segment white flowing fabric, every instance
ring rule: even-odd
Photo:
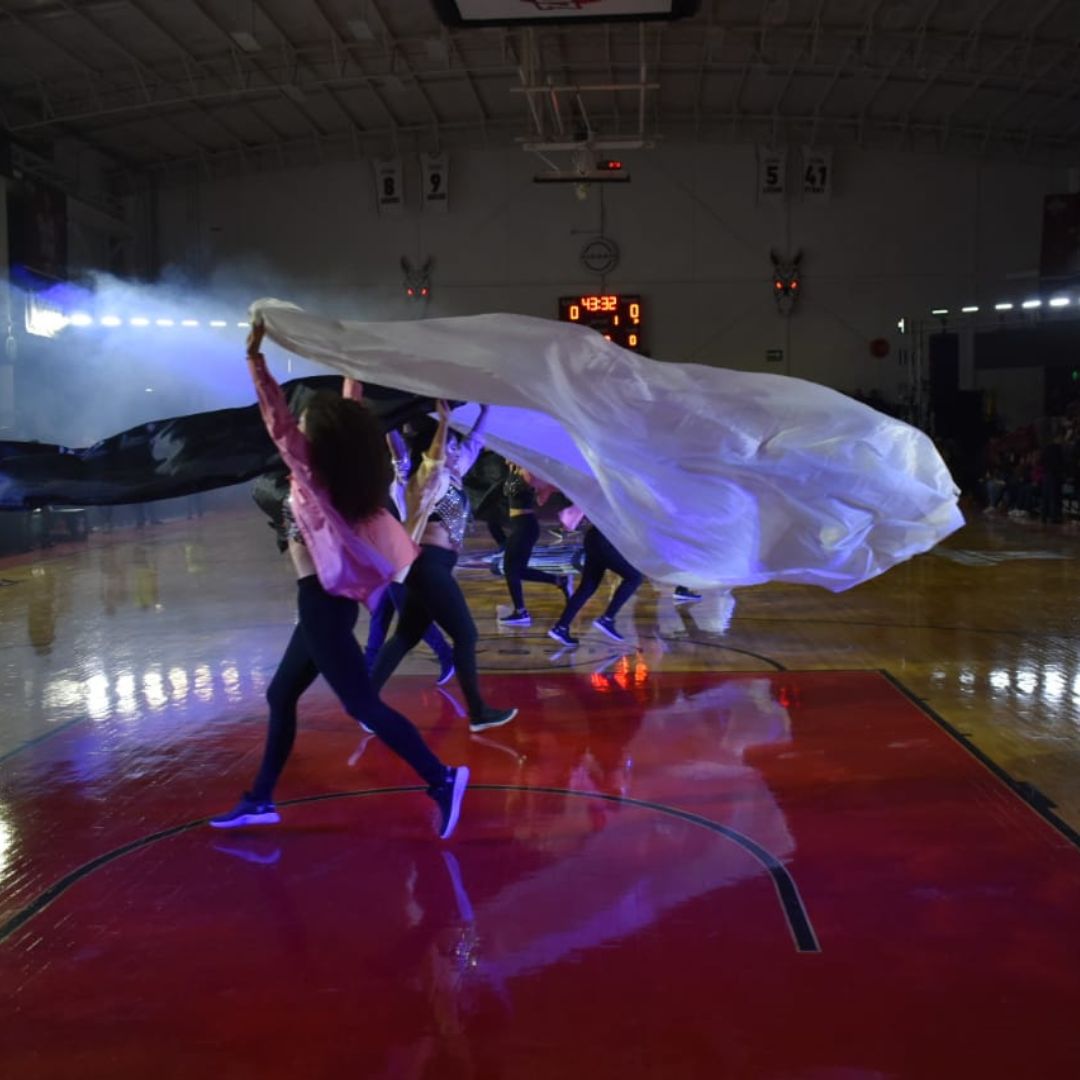
[[[317,316],[268,298],[252,304],[251,317],[263,320],[270,338],[286,349],[356,378],[419,394],[491,404],[485,439],[490,448],[527,467],[578,504],[624,556],[649,577],[694,588],[733,587],[776,581],[816,584],[840,592],[934,545],[962,524],[955,484],[930,439],[919,431],[823,386],[788,377],[657,361],[626,351],[584,327],[542,319],[502,314],[388,323],[343,322]],[[476,412],[457,409],[453,425],[462,430]]]

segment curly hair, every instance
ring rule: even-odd
[[[303,413],[305,434],[310,446],[310,460],[315,473],[328,490],[333,506],[347,521],[354,522],[370,517],[385,506],[392,477],[392,467],[379,420],[364,403],[323,392],[313,396]]]

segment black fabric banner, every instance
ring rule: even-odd
[[[0,510],[20,510],[46,506],[105,506],[168,499],[235,484],[285,467],[265,430],[257,404],[149,422],[79,450],[40,442],[0,442]],[[434,409],[433,400],[365,383],[365,401],[378,413],[386,431],[417,419]],[[298,414],[312,394],[322,389],[340,393],[342,381],[339,376],[318,376],[286,382],[283,387],[293,411]]]

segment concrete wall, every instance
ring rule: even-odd
[[[515,149],[452,152],[449,214],[421,213],[417,160],[405,158],[408,207],[399,219],[377,215],[371,162],[182,184],[161,190],[157,236],[160,260],[225,286],[241,278],[254,294],[281,293],[317,310],[347,317],[416,318],[500,310],[555,317],[558,296],[579,291],[641,292],[645,299],[649,352],[660,358],[789,373],[847,390],[876,388],[893,397],[902,378],[895,351],[897,317],[925,314],[931,307],[994,302],[1020,288],[1007,276],[1038,266],[1043,195],[1067,187],[1064,173],[1020,163],[846,149],[835,152],[833,196],[826,205],[804,203],[797,195],[780,205],[759,204],[756,194],[756,152],[753,146],[662,145],[659,149],[624,156],[633,182],[603,189],[605,232],[621,246],[622,262],[605,282],[582,268],[578,252],[601,223],[600,187],[579,202],[571,185],[534,185],[538,159]],[[802,299],[789,323],[777,315],[771,291],[770,249],[804,252]],[[424,309],[404,300],[400,256],[436,259],[433,297]],[[893,354],[883,361],[871,357],[867,343],[878,336],[893,341]],[[784,364],[767,363],[766,350],[784,348]]]

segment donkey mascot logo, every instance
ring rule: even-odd
[[[798,251],[792,258],[781,258],[775,250],[770,252],[773,268],[773,293],[779,313],[783,316],[790,316],[795,308],[801,289],[800,282],[800,267],[802,252]]]
[[[414,268],[410,260],[403,255],[400,262],[404,275],[404,285],[406,296],[412,300],[427,300],[431,293],[431,272],[435,261],[431,256],[418,269]]]

